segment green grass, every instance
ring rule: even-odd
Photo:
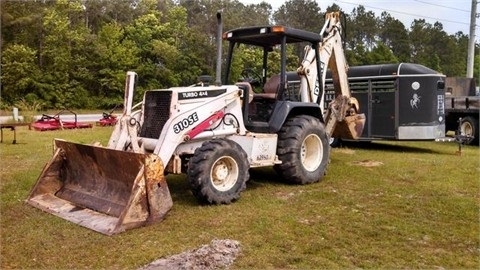
[[[352,145],[333,150],[327,175],[322,182],[303,186],[281,184],[272,169],[255,169],[239,201],[229,205],[217,206],[203,206],[198,204],[191,193],[183,175],[170,175],[167,180],[175,204],[166,219],[160,223],[128,231],[111,237],[103,235],[43,212],[24,203],[41,170],[52,154],[52,138],[60,138],[88,144],[99,141],[105,145],[113,128],[96,127],[92,129],[40,132],[21,127],[17,131],[17,145],[11,144],[13,133],[4,129],[4,142],[0,144],[1,178],[0,188],[1,200],[1,269],[135,269],[161,257],[175,254],[207,244],[213,239],[232,239],[240,241],[243,254],[234,262],[233,269],[305,269],[358,268],[477,269],[480,265],[480,228],[479,224],[480,188],[480,155],[478,147],[464,145],[462,155],[456,155],[457,145],[453,143],[415,142],[388,142]],[[362,162],[372,164],[377,161],[383,163],[373,167],[361,166]]]

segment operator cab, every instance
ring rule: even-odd
[[[317,51],[322,38],[319,34],[302,30],[277,25],[275,26],[247,27],[236,29],[223,33],[223,39],[229,41],[226,69],[223,80],[223,84],[237,84],[244,92],[244,97],[250,97],[248,101],[244,103],[244,113],[245,125],[249,130],[257,132],[277,132],[288,115],[301,107],[311,110],[311,114],[321,118],[321,112],[317,111],[318,104],[314,103],[301,102],[298,87],[298,76],[292,76],[292,72],[286,70],[296,70],[301,60],[294,52],[302,51],[307,44]],[[318,53],[316,59],[318,74],[317,78],[322,78]],[[289,84],[290,80],[294,79],[295,83]],[[324,85],[320,81],[318,85]]]

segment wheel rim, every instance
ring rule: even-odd
[[[301,148],[301,161],[304,168],[308,171],[315,171],[320,165],[322,161],[323,155],[323,146],[319,137],[315,134],[311,134],[306,137],[302,143]]]
[[[231,157],[227,156],[223,156],[216,160],[213,165],[211,170],[210,177],[212,185],[219,191],[225,191],[229,190],[236,184],[239,174],[239,170],[237,162]]]
[[[461,125],[461,133],[464,135],[472,136],[473,134],[473,129],[472,125],[468,122],[463,122]]]

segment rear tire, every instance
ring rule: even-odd
[[[240,197],[240,193],[246,188],[246,182],[249,177],[249,166],[247,154],[236,142],[224,139],[216,139],[202,143],[201,147],[197,148],[189,162],[187,172],[187,177],[190,184],[193,195],[202,203],[217,204],[228,204]]]
[[[282,163],[274,166],[275,171],[288,183],[297,184],[307,184],[317,182],[325,175],[329,157],[329,141],[324,126],[317,118],[306,115],[301,115],[288,119],[278,134],[278,139],[277,154]]]
[[[468,116],[464,118],[463,117],[460,126],[460,131],[462,135],[465,135],[474,136],[474,138],[469,144],[471,145],[480,143],[479,142],[479,126],[478,119],[477,121],[474,117]]]

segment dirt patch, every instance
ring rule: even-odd
[[[352,162],[352,164],[360,166],[369,167],[375,167],[383,165],[383,162],[371,160],[365,160],[361,161],[356,161]]]
[[[172,269],[199,270],[222,269],[227,269],[234,261],[241,251],[240,243],[238,241],[226,239],[222,240],[215,239],[208,245],[204,245],[197,249],[188,251],[165,258],[159,259],[137,270],[168,270]]]
[[[286,192],[276,192],[275,195],[278,199],[284,200],[288,200],[289,199],[295,195],[293,192],[288,193]]]

